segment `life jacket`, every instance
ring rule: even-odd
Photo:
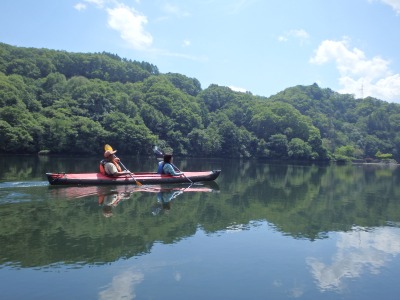
[[[105,164],[108,163],[109,163],[109,161],[108,161],[104,159],[100,161],[99,168],[100,173],[104,175],[108,175],[110,174],[106,174],[105,169]],[[116,167],[119,173],[120,172],[122,171],[121,167],[117,162],[113,161],[111,161],[111,163],[113,163]]]
[[[101,194],[102,195],[98,195],[98,203],[99,205],[103,205],[104,201],[105,195]]]
[[[112,162],[116,167],[118,171],[118,172],[122,172],[122,168],[121,167],[117,162],[113,161]]]
[[[99,166],[99,172],[104,175],[106,175],[105,171],[105,167],[104,166],[107,161],[105,161],[104,159],[100,161]]]
[[[164,170],[163,169],[165,162],[160,162],[158,165],[157,174],[165,174]]]

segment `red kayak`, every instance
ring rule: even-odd
[[[213,171],[184,172],[184,175],[175,176],[164,174],[158,174],[154,172],[142,172],[134,173],[131,177],[131,175],[112,177],[98,173],[77,173],[73,174],[63,173],[46,173],[48,180],[51,185],[121,185],[134,184],[138,182],[143,185],[148,184],[166,184],[185,183],[189,183],[215,180],[220,174],[221,170],[211,170]]]

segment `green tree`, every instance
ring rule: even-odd
[[[199,81],[197,79],[193,78],[189,78],[183,75],[175,73],[168,73],[167,72],[166,77],[174,86],[182,91],[187,94],[193,96],[197,96],[201,91],[201,85]]]
[[[7,74],[17,74],[35,79],[40,78],[41,73],[39,68],[35,65],[35,63],[27,59],[13,59],[8,65],[6,70]]]
[[[261,106],[257,108],[255,113],[254,113],[250,123],[251,127],[250,127],[257,137],[262,138],[260,139],[268,140],[270,136],[278,132],[277,130],[278,126],[279,118],[276,114],[273,113],[269,107],[265,106]]]
[[[217,85],[212,84],[205,90],[200,93],[199,97],[209,112],[215,112],[220,109],[235,99],[235,94],[230,88],[226,87],[221,87]]]
[[[270,155],[271,158],[287,158],[288,156],[288,140],[286,135],[282,134],[273,134],[268,140],[267,145]]]
[[[309,133],[309,138],[307,142],[311,147],[312,151],[312,158],[315,159],[324,160],[328,158],[328,152],[326,148],[323,145],[322,139],[321,139],[319,130],[315,127],[311,125]]]
[[[222,137],[219,132],[218,128],[215,123],[204,129],[200,129],[196,128],[191,131],[188,135],[188,139],[190,142],[190,147],[191,151],[189,151],[189,155],[206,156],[218,156],[221,150],[222,146]]]
[[[7,152],[31,153],[35,151],[35,140],[39,139],[39,135],[43,132],[38,123],[28,111],[20,108],[14,107],[4,107],[0,109],[0,119],[2,122],[2,126],[4,130],[4,135],[1,139],[5,141],[7,146],[4,148],[8,148]]]
[[[145,126],[143,120],[138,117],[132,119],[125,115],[119,112],[113,112],[106,115],[103,121],[104,128],[109,134],[106,138],[115,148],[120,150],[124,153],[128,153],[147,154],[151,151],[152,145],[156,144],[156,136],[152,134],[150,130]]]
[[[299,138],[293,138],[288,144],[288,156],[293,159],[299,159],[308,160],[312,158],[312,149],[310,145],[309,145],[304,141]]]
[[[347,146],[342,146],[336,149],[335,154],[337,157],[342,158],[346,158],[351,159],[355,157],[356,150],[353,146],[349,145],[345,145]]]

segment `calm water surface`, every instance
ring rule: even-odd
[[[160,186],[50,187],[43,174],[50,171],[81,172],[97,171],[97,158],[10,156],[0,158],[0,299],[302,299],[398,299],[400,270],[400,168],[374,165],[328,166],[276,164],[231,160],[183,160],[176,157],[175,162],[183,171],[223,169],[215,183],[188,185]],[[133,171],[148,171],[157,168],[154,158],[121,156],[122,162]]]

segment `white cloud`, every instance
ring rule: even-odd
[[[395,11],[397,15],[400,15],[400,0],[375,0],[376,1],[382,2],[383,3],[389,6]],[[369,2],[375,1],[373,0],[369,0],[371,1]]]
[[[227,13],[232,14],[238,14],[245,10],[246,8],[250,6],[254,3],[258,1],[259,0],[237,0],[233,1],[231,0],[226,2],[230,4],[227,4],[226,8],[225,8]]]
[[[208,57],[206,56],[199,56],[191,55],[183,53],[171,52],[166,50],[158,49],[149,49],[153,54],[158,55],[166,56],[171,57],[181,58],[194,61],[202,62],[206,62],[208,61]]]
[[[128,6],[119,0],[82,0],[100,9],[106,11],[108,18],[107,22],[109,27],[119,32],[121,38],[130,45],[133,49],[150,52],[155,55],[176,57],[198,61],[206,61],[209,59],[204,56],[196,56],[185,54],[171,52],[167,50],[157,49],[153,47],[153,37],[150,32],[146,31],[145,27],[148,21],[146,16],[133,8]],[[173,5],[167,5],[163,8],[170,15],[174,15],[180,17],[185,17],[190,15],[190,14]],[[191,45],[191,41],[187,39],[183,41],[182,47],[187,47]],[[136,4],[140,4],[140,0],[135,0]]]
[[[83,3],[77,3],[75,6],[74,4],[74,8],[79,11],[85,10],[87,8],[85,4]]]
[[[229,87],[232,91],[246,93],[247,91],[246,89],[239,87],[233,86],[229,86]]]
[[[107,1],[108,0],[83,0],[88,3],[93,4],[99,8],[103,8],[105,5]]]
[[[287,37],[282,35],[283,36],[279,36],[278,39],[278,41],[283,42],[287,42],[288,40],[288,38]]]
[[[305,30],[301,29],[299,30],[292,30],[291,29],[290,34],[298,38],[303,39],[308,39],[309,37],[309,35]]]
[[[314,55],[310,60],[311,63],[319,65],[334,61],[338,70],[340,75],[339,82],[342,88],[337,92],[344,93],[354,94],[358,97],[364,97],[369,96],[388,101],[396,101],[400,102],[400,74],[393,74],[389,68],[390,62],[377,56],[369,59],[365,56],[364,52],[357,48],[350,49],[347,40],[338,41],[324,40],[319,46]]]
[[[291,30],[278,37],[278,41],[282,42],[286,42],[289,41],[290,38],[294,38],[299,40],[302,44],[303,43],[310,39],[309,33],[302,29],[294,29],[292,30]]]
[[[181,8],[175,5],[168,3],[166,3],[163,8],[164,11],[169,14],[174,15],[178,17],[186,17],[190,16],[190,13],[181,9]]]
[[[112,29],[117,30],[120,34],[121,38],[124,40],[136,50],[144,50],[148,48],[152,45],[153,39],[150,33],[145,31],[144,26],[147,22],[147,17],[138,12],[134,9],[127,6],[123,4],[119,4],[116,8],[107,8],[108,18],[108,24]]]

